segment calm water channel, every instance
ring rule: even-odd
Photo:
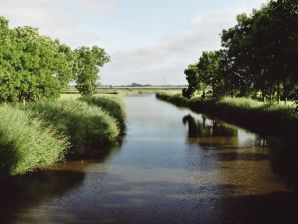
[[[255,134],[190,111],[186,109],[182,109],[158,100],[152,95],[125,96],[127,112],[127,134],[121,146],[108,150],[101,157],[91,161],[73,161],[55,167],[51,169],[17,179],[14,184],[0,193],[0,223],[172,223],[297,223],[298,204],[296,194],[281,176],[276,174],[270,149],[264,146],[265,142]]]

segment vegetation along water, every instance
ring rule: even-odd
[[[0,16],[0,216],[0,223],[8,224],[15,223],[298,223],[298,153],[297,149],[298,127],[298,0],[270,0],[260,8],[237,16],[237,23],[233,27],[224,29],[221,34],[221,48],[215,51],[203,51],[196,63],[190,64],[184,72],[188,85],[167,86],[167,77],[164,88],[134,83],[129,86],[99,88],[100,69],[111,60],[105,49],[97,46],[72,48],[59,40],[40,34],[38,29],[28,26],[10,27],[7,19]],[[164,101],[183,107],[176,107]],[[140,55],[147,50],[139,50]],[[159,92],[156,97],[151,92]],[[147,61],[142,58],[136,62]],[[170,44],[166,49],[173,49]]]
[[[90,160],[72,160],[35,173],[14,178],[9,186],[3,185],[0,195],[1,223],[107,223],[191,223],[195,222],[204,223],[297,223],[297,187],[294,180],[297,176],[297,164],[294,157],[296,152],[293,142],[284,142],[278,138],[264,138],[256,134],[205,115],[195,113],[186,108],[179,108],[156,99],[154,95],[144,95],[126,96],[127,133],[121,146],[107,148]]]

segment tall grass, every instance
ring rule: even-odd
[[[86,102],[90,105],[92,105],[96,106],[100,108],[106,112],[118,121],[119,128],[120,128],[122,133],[124,133],[125,127],[125,119],[124,104],[120,98],[119,97],[103,96],[94,96],[90,97],[82,97],[78,99]]]
[[[24,173],[39,168],[46,167],[59,160],[63,159],[65,151],[69,148],[67,138],[62,135],[57,133],[54,129],[43,122],[35,118],[32,118],[32,114],[28,111],[22,111],[16,108],[9,106],[0,106],[0,156],[1,160],[0,165],[0,170],[1,176],[6,175],[14,175]]]
[[[109,114],[98,107],[90,105],[88,103],[78,100],[57,100],[59,101],[45,102],[41,101],[27,105],[26,109],[32,111],[35,117],[37,117],[52,125],[61,133],[62,133],[68,137],[71,143],[71,149],[67,153],[68,156],[78,156],[83,155],[89,152],[88,149],[92,146],[98,146],[102,144],[110,144],[115,141],[116,141],[120,133],[120,129],[117,120],[109,115]]]

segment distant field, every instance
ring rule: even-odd
[[[163,93],[174,94],[181,93],[183,87],[117,87],[113,88],[101,88],[96,90],[96,94],[94,95],[101,94],[113,94],[126,95],[135,94],[154,93]],[[66,90],[62,92],[61,96],[64,98],[76,98],[80,96],[79,92],[78,91],[74,89],[69,89],[71,90]]]

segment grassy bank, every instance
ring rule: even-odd
[[[244,98],[235,98],[227,97],[219,100],[211,99],[194,98],[190,100],[186,99],[180,95],[156,94],[157,98],[174,104],[178,106],[187,107],[195,111],[212,115],[229,122],[234,123],[243,127],[260,133],[268,134],[276,134],[280,135],[289,134],[294,135],[297,133],[298,123],[298,115],[293,107],[289,105],[266,104],[252,99]]]
[[[80,97],[79,100],[86,102],[90,105],[96,106],[107,112],[110,116],[117,120],[118,124],[119,127],[122,134],[125,132],[125,118],[124,103],[120,97],[114,96],[103,95],[99,96],[85,97]]]
[[[117,140],[120,133],[120,129],[117,120],[109,115],[109,114],[102,109],[98,107],[90,105],[88,103],[78,100],[60,100],[56,101],[48,102],[41,101],[36,103],[28,104],[25,109],[32,112],[34,116],[53,126],[57,130],[65,135],[70,139],[71,147],[67,154],[69,156],[80,156],[88,153],[88,149],[93,146],[98,146],[104,144],[109,144]]]
[[[43,101],[32,103],[27,103],[26,106],[19,104],[6,106],[0,105],[0,116],[1,120],[0,127],[0,178],[13,175],[22,174],[30,171],[49,166],[65,158],[82,157],[88,156],[101,149],[103,146],[118,143],[125,126],[124,111],[124,107],[120,100],[106,98],[91,97],[78,100],[73,99],[52,101]]]
[[[14,108],[10,106],[0,106],[0,156],[1,160],[0,165],[0,170],[1,176],[21,174],[38,168],[46,167],[64,158],[64,154],[69,148],[69,144],[67,138],[57,132],[53,127],[49,127],[48,125],[41,121],[32,117],[32,113]]]

